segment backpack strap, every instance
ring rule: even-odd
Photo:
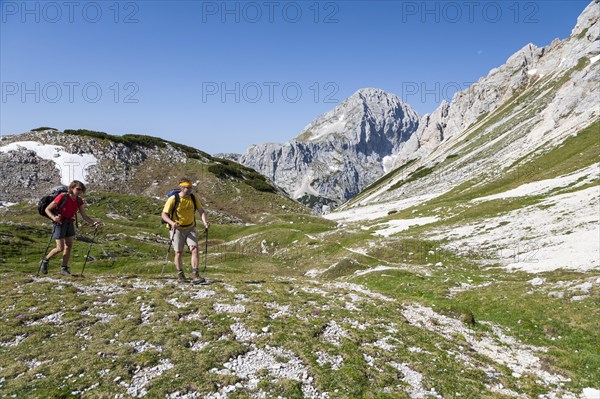
[[[60,212],[61,209],[65,206],[67,199],[67,193],[62,193],[58,195],[61,196],[62,196],[58,204],[58,211]]]
[[[66,204],[68,193],[62,193],[57,196],[58,198],[58,196],[62,196],[62,197],[58,204],[58,208],[60,209]],[[79,197],[75,197],[77,198],[77,201],[78,211],[81,206],[82,206],[84,201]]]
[[[174,196],[174,204],[172,209],[169,215],[171,220],[175,221],[174,220],[174,217],[176,213],[176,211],[179,205],[180,200],[179,193],[176,193]]]
[[[193,223],[195,227],[196,225],[196,212],[197,210],[196,199],[193,193],[190,193],[194,208],[194,221]]]
[[[67,196],[68,194],[63,192],[63,193],[58,194],[55,198],[61,197],[58,203],[56,209],[55,207],[54,215],[56,215],[61,212],[62,209],[65,205],[67,200]]]
[[[196,199],[193,193],[190,193],[194,208],[194,213],[197,209],[197,206]],[[195,213],[193,214],[195,215]],[[195,216],[193,217],[195,218]]]

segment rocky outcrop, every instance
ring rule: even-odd
[[[24,200],[34,200],[53,187],[65,182],[63,174],[73,171],[62,170],[59,163],[52,160],[59,157],[59,150],[69,154],[90,156],[98,160],[86,165],[67,165],[71,168],[84,168],[85,181],[92,189],[124,193],[128,193],[132,190],[144,190],[151,182],[134,183],[136,174],[147,169],[152,162],[174,164],[180,162],[186,162],[188,158],[184,152],[165,143],[163,147],[155,146],[130,146],[112,141],[68,134],[53,130],[47,130],[27,133],[15,136],[4,136],[0,142],[0,169],[5,183],[0,190],[0,201],[13,202]],[[8,145],[20,142],[33,142],[57,148],[51,159],[45,159],[33,150],[20,146],[14,149],[6,150]]]
[[[261,144],[250,147],[240,158],[240,162],[255,169],[266,176],[289,193],[291,197],[308,204],[320,212],[323,206],[334,206],[351,198],[383,174],[382,159],[397,151],[418,127],[418,115],[411,107],[403,102],[396,96],[377,89],[361,89],[332,110],[316,118],[298,137],[284,144]]]
[[[34,151],[24,151],[5,153],[0,152],[0,174],[2,175],[3,183],[0,192],[0,201],[16,201],[22,198],[30,198],[34,196],[39,192],[50,191],[51,187],[56,186],[60,179],[60,173],[54,166],[53,162],[39,158]]]

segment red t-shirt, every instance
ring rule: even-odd
[[[81,199],[77,198],[74,200],[66,193],[61,193],[52,201],[57,204],[56,213],[61,215],[65,219],[70,219],[74,218],[74,217],[77,212],[79,208],[79,204],[82,204],[83,202]],[[62,208],[63,209],[58,209],[62,200],[66,194],[67,198]]]

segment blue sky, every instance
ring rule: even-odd
[[[253,143],[289,141],[317,116],[331,109],[360,88],[375,87],[398,95],[421,115],[434,110],[443,99],[450,100],[454,91],[465,89],[528,43],[546,47],[554,38],[567,38],[588,1],[226,1],[0,1],[0,134],[18,134],[43,125],[61,129],[89,129],[115,134],[137,133],[161,137],[198,148],[210,153],[242,152]]]

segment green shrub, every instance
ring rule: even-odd
[[[238,169],[227,165],[219,164],[213,164],[208,166],[208,171],[212,173],[219,178],[226,178],[230,177],[239,178],[243,178],[242,172]]]
[[[158,137],[135,134],[126,134],[122,136],[113,135],[103,132],[80,129],[75,130],[71,129],[66,129],[63,133],[94,138],[102,140],[109,140],[130,147],[134,147],[138,146],[148,148],[163,148],[169,143],[171,146],[184,152],[188,158],[201,159],[205,158],[211,160],[212,158],[209,154],[189,146],[169,141]]]
[[[248,179],[250,180],[245,180],[244,183],[245,183],[259,191],[266,192],[275,192],[276,190],[274,186],[263,180],[255,179]]]
[[[75,130],[71,129],[65,129],[64,132],[66,134],[76,135],[78,136],[89,137],[102,140],[110,140],[118,143],[125,144],[125,140],[120,136],[111,135],[104,132],[94,131],[83,129],[79,129]]]
[[[434,168],[426,168],[422,166],[409,175],[407,179],[405,180],[398,181],[398,182],[388,189],[388,191],[392,191],[399,188],[403,185],[407,183],[411,182],[426,176],[433,172]]]
[[[158,147],[162,148],[166,147],[166,143],[163,139],[155,137],[143,135],[133,134],[126,134],[121,136],[127,146],[140,146],[148,148],[153,147]]]
[[[170,141],[164,141],[175,148],[179,149],[185,153],[187,157],[195,159],[200,159],[205,158],[209,160],[213,160],[213,157],[207,153],[187,145],[177,143]]]

